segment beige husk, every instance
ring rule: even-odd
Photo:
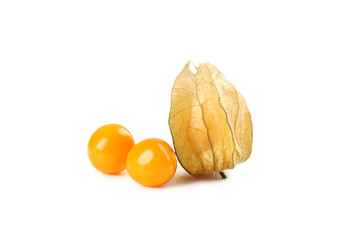
[[[251,154],[253,136],[252,133],[252,123],[250,114],[244,99],[242,96],[217,68],[209,63],[203,63],[196,67],[197,72],[194,74],[189,70],[189,61],[176,79],[174,83],[171,95],[171,106],[169,120],[169,125],[178,159],[182,166],[191,174],[206,174],[218,172],[227,169],[232,169],[237,164],[245,161]]]

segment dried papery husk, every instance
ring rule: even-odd
[[[171,95],[171,106],[169,120],[169,125],[178,159],[182,166],[191,174],[208,174],[218,172],[227,169],[232,169],[237,164],[243,162],[248,159],[251,153],[253,136],[251,116],[244,99],[242,96],[217,68],[209,63],[203,63],[196,67],[197,72],[193,73],[189,68],[190,61],[188,62],[176,79],[174,83]]]

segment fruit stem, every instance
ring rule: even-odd
[[[222,171],[218,173],[220,174],[222,179],[226,179],[227,177],[224,172],[223,173]]]

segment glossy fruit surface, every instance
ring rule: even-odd
[[[150,138],[140,142],[135,145],[130,151],[127,157],[126,163],[126,167],[127,171],[133,180],[137,182],[142,185],[150,187],[155,187],[160,186],[166,183],[174,176],[177,166],[177,161],[175,157],[175,154],[171,147],[163,140],[154,138]]]
[[[109,124],[101,127],[96,130],[92,135],[89,141],[88,146],[88,156],[93,166],[100,171],[104,173],[111,174],[115,174],[119,173],[125,169],[126,165],[126,158],[130,150],[134,145],[134,140],[132,136],[128,130],[124,127],[118,124]]]

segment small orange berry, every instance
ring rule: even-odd
[[[175,154],[171,147],[164,141],[160,139],[152,138],[151,139],[147,139],[136,144],[130,151],[127,157],[126,163],[126,167],[127,171],[132,179],[142,185],[150,187],[155,187],[160,186],[168,182],[174,175],[176,171],[177,165],[177,161],[175,157]]]
[[[130,150],[134,145],[134,140],[132,136],[128,130],[122,126],[118,124],[109,124],[101,127],[96,130],[92,135],[89,141],[88,146],[88,156],[93,166],[100,171],[104,173],[111,174],[115,174],[119,173],[125,169],[126,165],[126,158]]]

